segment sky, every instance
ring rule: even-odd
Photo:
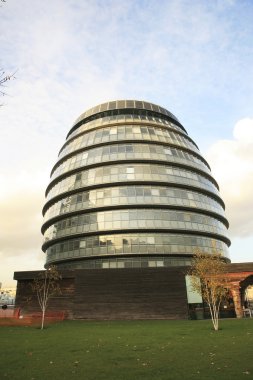
[[[229,236],[231,240],[230,257],[233,262],[253,262],[253,185],[253,1],[247,0],[46,0],[8,0],[0,6],[0,67],[8,74],[15,73],[15,79],[8,82],[5,89],[7,95],[0,98],[0,189],[0,282],[5,286],[15,286],[13,271],[43,269],[45,254],[41,251],[42,237],[40,230],[42,223],[41,211],[45,200],[44,194],[50,178],[50,172],[72,124],[82,112],[100,103],[118,99],[132,99],[145,100],[159,105],[167,109],[177,117],[197,144],[201,152],[210,164],[214,178],[218,181],[222,198],[226,205],[226,215],[230,223]]]

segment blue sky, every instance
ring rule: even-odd
[[[42,238],[40,234],[41,212],[44,201],[44,192],[49,180],[50,171],[57,158],[58,152],[74,120],[86,109],[102,102],[115,99],[135,99],[146,100],[163,106],[177,116],[210,164],[214,176],[220,185],[222,196],[226,204],[226,213],[230,222],[231,258],[233,262],[252,261],[253,229],[252,213],[253,207],[252,187],[253,179],[253,2],[240,0],[207,1],[161,0],[45,0],[9,0],[0,7],[0,66],[10,73],[17,70],[16,79],[8,83],[6,90],[8,95],[0,99],[5,105],[0,110],[1,137],[0,142],[1,169],[0,174],[0,281],[6,286],[11,284],[14,270],[41,269],[44,262],[44,256],[40,249]]]

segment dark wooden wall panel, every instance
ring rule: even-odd
[[[61,295],[54,297],[50,300],[48,310],[53,311],[65,310],[67,318],[86,319],[180,319],[188,317],[187,308],[187,300],[184,275],[182,268],[158,268],[150,269],[107,269],[66,271],[62,272],[62,279],[60,283],[62,291]],[[18,281],[16,303],[16,307],[21,307],[23,315],[30,314],[34,312],[40,311],[36,297],[32,292],[31,287],[31,283],[39,272],[15,272],[14,278]]]
[[[101,270],[82,270],[76,272],[76,289],[74,309],[74,318],[91,319],[179,319],[188,318],[187,304],[187,299],[184,274],[182,269],[154,268],[156,269],[121,269],[117,270],[111,269]]]

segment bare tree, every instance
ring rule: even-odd
[[[5,86],[5,83],[12,79],[15,79],[15,76],[16,72],[15,72],[11,74],[6,74],[4,70],[1,67],[0,69],[0,96],[5,96],[6,94],[6,93],[2,88],[6,87]],[[7,1],[5,0],[0,0],[0,3],[4,3]],[[1,103],[0,106],[2,105]]]
[[[198,293],[202,296],[203,301],[207,303],[209,308],[214,329],[216,332],[219,328],[219,313],[221,302],[226,297],[227,293],[226,263],[222,259],[220,253],[215,253],[211,255],[198,251],[194,256],[191,268],[188,273],[190,276],[192,289]]]
[[[45,328],[44,327],[44,323],[46,310],[48,306],[49,299],[55,295],[60,294],[59,279],[60,281],[61,277],[55,266],[51,266],[42,272],[40,272],[37,278],[35,278],[32,284],[32,290],[36,293],[38,301],[40,307],[42,312],[41,325],[41,329]]]
[[[6,82],[10,81],[11,79],[15,79],[15,76],[16,72],[8,75],[6,75],[5,71],[2,69],[0,69],[0,95],[5,97],[6,93],[4,90]]]

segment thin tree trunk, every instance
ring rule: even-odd
[[[42,310],[42,314],[41,329],[45,328],[44,327],[44,323],[45,315],[45,309],[44,306]]]

